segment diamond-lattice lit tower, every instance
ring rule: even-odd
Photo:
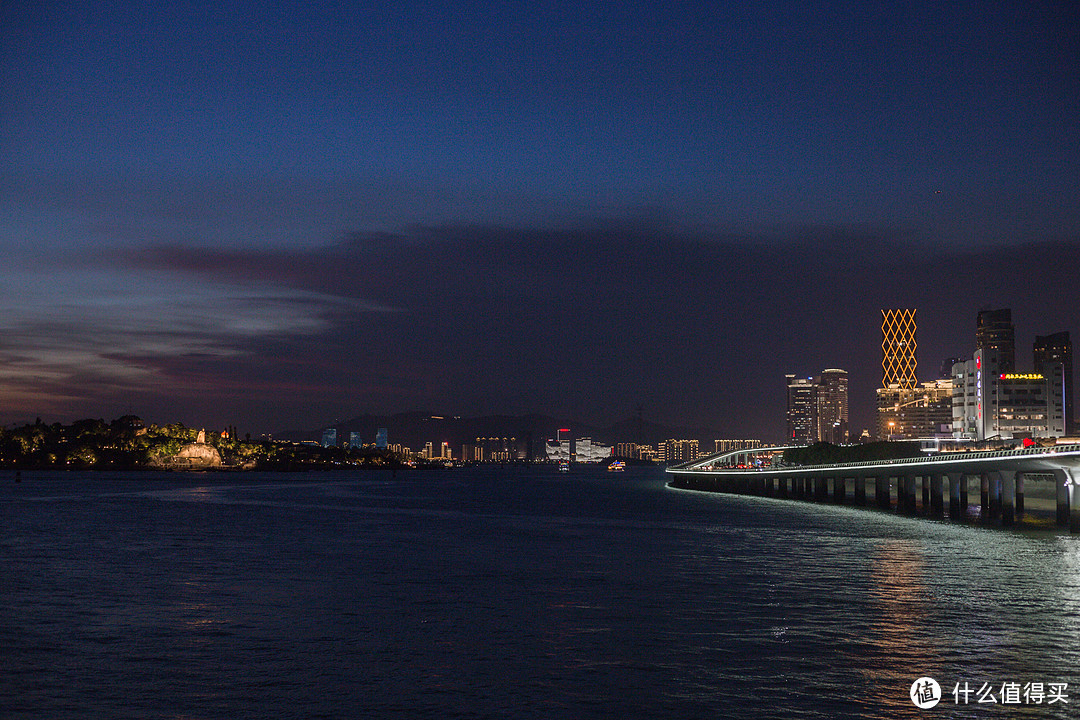
[[[917,364],[916,353],[917,349],[916,334],[916,309],[912,308],[882,309],[883,321],[882,326],[883,340],[882,344],[883,356],[882,364],[883,372],[882,384],[885,389],[892,385],[897,385],[903,389],[915,388],[917,384],[916,372]]]

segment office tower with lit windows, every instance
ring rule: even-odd
[[[835,444],[845,444],[849,441],[848,420],[848,372],[840,369],[825,369],[818,380],[817,395],[817,441]]]
[[[883,371],[882,388],[889,388],[892,384],[903,388],[913,388],[918,384],[916,372],[917,368],[916,308],[902,308],[900,309],[882,309],[882,367]]]
[[[787,410],[786,414],[787,430],[787,441],[797,444],[811,444],[817,442],[818,421],[817,384],[813,378],[799,378],[790,373],[786,376],[787,388]]]
[[[1045,375],[1050,386],[1049,391],[1052,398],[1059,398],[1063,408],[1065,436],[1075,437],[1077,432],[1073,398],[1073,368],[1070,337],[1068,332],[1060,332],[1051,335],[1043,336],[1036,336],[1033,349],[1034,368],[1036,372]]]
[[[670,465],[676,463],[687,462],[698,459],[699,453],[699,441],[695,439],[670,439],[660,443],[659,449],[660,461]]]
[[[919,384],[917,377],[917,341],[916,308],[882,309],[882,387],[877,389],[877,434],[879,438],[891,440],[951,436],[953,428],[952,377]]]
[[[730,452],[745,449],[752,449],[762,447],[762,441],[757,439],[716,439],[714,442],[714,452],[720,453],[723,452]]]
[[[954,420],[953,397],[954,380],[950,378],[921,383],[913,388],[901,388],[896,385],[878,389],[878,413],[877,432],[880,440],[897,440],[952,437]]]
[[[1033,348],[1034,372],[1016,372],[1014,331],[1009,309],[979,312],[976,342],[978,346],[971,360],[954,364],[953,436],[960,439],[981,440],[1061,437],[1068,434],[1070,412],[1066,409],[1071,397],[1071,344],[1066,333],[1037,337]]]
[[[980,311],[977,316],[976,349],[983,351],[983,361],[997,367],[1001,373],[1011,373],[1015,371],[1015,332],[1010,309],[1001,309]]]

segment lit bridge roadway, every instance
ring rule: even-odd
[[[944,497],[948,492],[948,516],[953,519],[967,519],[969,488],[974,487],[980,496],[980,520],[1012,525],[1024,514],[1025,493],[1056,499],[1056,523],[1080,533],[1080,444],[1010,450],[940,453],[914,458],[822,465],[750,467],[759,456],[774,457],[788,447],[760,448],[720,453],[667,469],[672,476],[669,485],[676,488],[867,506],[867,487],[872,488],[872,506],[905,514],[944,517],[946,513]],[[921,485],[921,505],[917,502],[916,488]]]

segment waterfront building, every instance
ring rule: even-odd
[[[938,379],[952,379],[953,375],[952,373],[953,367],[956,363],[963,362],[965,358],[955,357],[950,357],[943,360],[939,370]]]
[[[918,387],[906,388],[894,383],[888,387],[877,389],[877,406],[878,412],[877,433],[880,440],[899,440],[925,438],[952,438],[954,416],[953,403],[954,379],[945,379],[921,383]]]
[[[829,442],[835,444],[843,444],[849,441],[848,418],[848,373],[843,369],[825,369],[819,377],[800,378],[792,374],[786,375],[787,393],[787,440],[797,444],[811,444],[819,442]]]
[[[638,458],[638,445],[635,443],[620,442],[622,443],[616,443],[614,453],[616,457],[636,459]]]
[[[658,453],[660,462],[668,464],[672,464],[692,461],[699,457],[699,441],[695,439],[670,439],[660,443]]]
[[[349,446],[352,448],[358,448],[362,447],[363,443],[362,433],[354,431],[349,432]]]
[[[637,457],[641,460],[651,462],[658,462],[659,455],[657,450],[651,445],[638,445],[637,452],[638,453]]]
[[[591,438],[585,437],[573,441],[557,439],[546,441],[546,458],[550,461],[599,462],[611,457],[613,447],[593,442]]]
[[[817,385],[813,378],[799,378],[792,374],[785,375],[787,383],[787,409],[786,413],[787,431],[787,439],[791,442],[797,444],[812,444],[817,442],[818,420]]]
[[[1044,336],[1036,336],[1033,348],[1034,370],[1045,375],[1053,387],[1052,392],[1061,395],[1064,414],[1065,436],[1074,437],[1078,432],[1076,425],[1075,409],[1073,397],[1073,369],[1071,341],[1068,332],[1061,332]]]
[[[1037,337],[1033,351],[1035,370],[1029,373],[1015,372],[1014,334],[1010,310],[980,311],[977,338],[978,348],[971,359],[954,365],[953,436],[959,439],[979,440],[996,439],[1046,438],[1066,436],[1069,429],[1067,404],[1071,397],[1071,353],[1067,333]]]
[[[835,444],[845,444],[849,441],[848,418],[848,372],[840,369],[825,369],[818,380],[816,393],[817,403],[817,441]]]
[[[375,443],[375,447],[378,449],[387,449],[388,445],[388,430],[384,427],[377,428]]]
[[[983,351],[984,361],[991,363],[1003,373],[1012,373],[1015,369],[1015,331],[1011,316],[1011,309],[1001,309],[980,311],[977,317],[976,340],[976,349]]]
[[[734,440],[728,440],[718,439],[714,441],[714,452],[727,452],[744,449],[750,449],[757,448],[762,446],[762,441],[756,439]]]
[[[527,453],[526,444],[514,437],[477,437],[473,443],[468,443],[463,446],[462,458],[478,462],[507,462],[526,459]]]
[[[569,462],[572,458],[571,446],[572,444],[570,440],[550,439],[546,441],[545,452],[545,456],[547,460],[557,462]]]
[[[323,447],[337,447],[337,428],[325,428],[322,433],[322,441],[321,443]]]
[[[888,388],[894,384],[903,389],[913,388],[918,384],[916,372],[917,368],[916,308],[902,308],[900,309],[882,309],[882,388]]]
[[[593,442],[591,438],[585,438],[580,438],[575,441],[575,458],[577,462],[598,462],[611,457],[613,447]]]

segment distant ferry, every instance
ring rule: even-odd
[[[607,466],[607,472],[621,472],[625,471],[626,466],[624,461],[618,460],[611,463]]]
[[[570,461],[564,460],[559,462],[559,472],[570,472]]]

